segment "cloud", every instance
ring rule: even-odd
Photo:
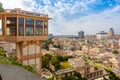
[[[26,10],[35,11],[35,12],[48,14],[48,15],[53,19],[49,21],[49,33],[58,34],[77,34],[77,32],[81,30],[85,31],[85,34],[94,34],[102,30],[104,30],[106,31],[111,27],[115,28],[116,32],[119,33],[118,28],[120,25],[119,21],[118,20],[120,17],[120,2],[119,0],[115,0],[116,4],[111,4],[113,3],[109,1],[107,2],[100,0],[16,0],[18,1],[12,0],[1,0],[1,1],[3,4],[4,8],[14,8],[18,7],[23,9]],[[102,10],[99,12],[95,13],[94,8],[98,5],[102,5],[104,4],[109,4],[109,6],[103,10]],[[111,6],[113,7],[108,7]],[[97,8],[96,9],[97,11]]]
[[[100,31],[104,31],[103,30],[107,32],[109,29],[109,28],[113,27],[114,28],[116,33],[118,34],[119,33],[120,35],[119,29],[120,31],[120,24],[118,19],[120,18],[120,13],[119,15],[120,10],[119,8],[120,6],[116,6],[116,7],[112,9],[106,10],[105,11],[98,14],[91,14],[87,16],[81,17],[83,18],[79,17],[78,19],[72,20],[66,20],[64,23],[66,24],[60,24],[56,25],[61,28],[59,28],[59,33],[57,32],[55,33],[62,34],[62,33],[69,34],[77,34],[77,32],[81,30],[85,31],[85,34],[95,34]],[[65,31],[64,29],[65,27]]]
[[[0,1],[3,5],[4,9],[9,9],[20,8],[26,10],[31,10],[30,7],[26,7],[23,3],[23,2],[28,1],[29,2],[33,0],[0,0]]]
[[[51,0],[39,0],[41,1],[36,1],[34,2],[37,7],[38,5],[37,9],[36,7],[32,8],[38,12],[47,13],[52,19],[52,21],[50,21],[50,26],[49,31],[50,33],[54,33],[61,34],[61,33],[65,34],[69,34],[70,31],[74,29],[70,28],[69,27],[79,26],[79,23],[75,23],[75,24],[71,21],[73,20],[68,20],[67,18],[68,14],[71,18],[72,16],[70,15],[75,15],[80,13],[84,13],[88,11],[89,11],[91,5],[95,4],[96,2],[96,0],[74,0],[76,1],[68,0],[53,0],[55,1]],[[68,25],[69,26],[67,31],[64,32],[65,28],[66,30]],[[72,22],[72,24],[70,23],[68,22]],[[73,33],[72,31],[71,35]],[[27,4],[26,6],[28,6]],[[30,8],[30,5],[29,6]],[[72,25],[69,25],[70,24]]]

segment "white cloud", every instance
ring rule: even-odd
[[[39,0],[39,2],[35,0],[1,0],[2,3],[4,8],[21,8],[25,10],[29,10],[36,11],[40,13],[44,13],[49,14],[49,15],[52,19],[49,24],[49,31],[50,33],[59,34],[77,34],[77,32],[81,30],[85,31],[86,34],[91,33],[95,34],[97,32],[103,30],[107,31],[110,27],[112,27],[116,29],[117,33],[118,31],[117,30],[120,30],[120,29],[117,29],[120,24],[118,20],[120,17],[120,13],[119,15],[120,10],[120,6],[119,5],[110,10],[106,10],[100,13],[96,14],[89,14],[88,16],[84,16],[84,17],[79,16],[74,20],[66,18],[67,16],[64,15],[73,15],[77,13],[85,13],[91,9],[90,5],[94,6],[94,4],[103,4],[103,2],[96,0],[63,0],[56,0],[56,2],[54,2],[51,0]],[[44,5],[40,4],[43,3]]]
[[[26,10],[31,10],[30,7],[27,7],[22,3],[26,1],[28,2],[32,2],[32,0],[0,0],[0,2],[4,5],[2,6],[6,9],[10,9],[19,8]]]
[[[85,31],[86,34],[93,33],[91,34],[96,34],[98,32],[103,30],[107,32],[109,29],[109,28],[113,27],[114,28],[116,33],[120,33],[119,31],[120,29],[120,23],[118,19],[120,18],[120,14],[117,12],[120,12],[120,9],[117,7],[120,7],[120,6],[116,6],[116,7],[110,10],[105,10],[104,12],[97,14],[92,14],[81,18],[81,17],[75,20],[67,20],[64,22],[65,24],[58,23],[58,26],[57,24],[59,31],[58,35],[59,34],[64,34],[62,33],[67,34],[77,34],[77,32],[81,30]],[[53,24],[52,26],[54,26]]]

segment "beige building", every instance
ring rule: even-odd
[[[42,43],[43,41],[48,39],[48,20],[50,19],[52,19],[47,16],[49,15],[37,13],[28,11],[25,11],[17,8],[15,9],[6,9],[2,12],[0,12],[0,18],[2,22],[2,35],[0,36],[1,40],[8,42],[11,42],[16,44],[16,52],[17,56],[16,56],[18,61],[26,65],[35,65],[36,69],[37,67],[38,73],[39,74],[41,74],[41,57],[42,59],[41,53],[41,49]]]
[[[108,63],[109,61],[109,66],[114,69],[115,67],[115,69],[119,69],[119,63],[117,59],[116,58],[113,58],[109,59]]]
[[[119,38],[118,43],[119,49],[120,47],[120,40]]]
[[[80,73],[83,77],[85,77],[89,80],[94,80],[100,78],[104,76],[106,76],[106,72],[102,69],[95,69],[94,66],[87,64],[85,64],[85,61],[81,58],[72,58],[67,61],[73,66],[73,68],[69,68],[56,71],[55,73],[59,78],[60,76],[60,78],[69,76],[73,75],[75,71]]]
[[[97,36],[97,40],[104,40],[108,39],[108,36],[106,32],[102,31],[98,33],[97,32],[96,38]]]
[[[114,32],[113,28],[110,28],[108,32],[108,36],[109,38],[113,38],[114,36]]]
[[[9,53],[13,53],[14,52],[16,48],[15,43],[2,42],[0,42],[0,46],[5,52]]]
[[[80,58],[72,58],[67,61],[74,67],[72,68],[77,68],[81,67],[85,65],[85,61],[81,58],[83,57],[78,57]]]

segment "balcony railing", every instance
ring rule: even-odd
[[[14,13],[25,14],[29,15],[42,17],[47,18],[48,18],[48,15],[44,14],[37,13],[28,11],[22,10],[18,8],[14,8],[16,9],[5,9],[4,13],[5,12],[10,13]]]

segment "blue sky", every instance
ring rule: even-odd
[[[53,19],[49,21],[49,33],[58,34],[72,35],[73,34],[77,35],[78,31],[84,30],[85,34],[95,34],[100,31],[104,31],[108,32],[109,28],[113,27],[112,28],[114,29],[116,34],[120,34],[120,20],[119,22],[120,16],[120,0],[1,0],[2,3],[4,8],[21,8],[25,10],[32,11],[34,11],[40,13],[48,14],[48,15]]]

